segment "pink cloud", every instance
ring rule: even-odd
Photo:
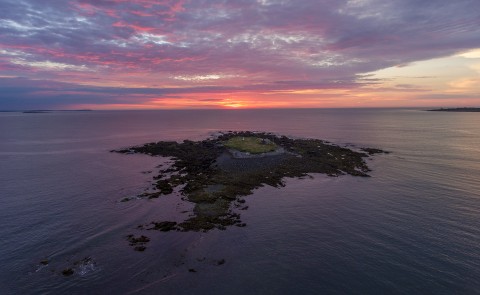
[[[128,89],[140,86],[150,88],[164,87],[194,96],[210,92],[216,95],[252,91],[265,93],[278,91],[312,89],[357,89],[365,83],[359,77],[365,73],[401,64],[450,55],[467,49],[480,47],[480,11],[472,9],[468,0],[450,1],[388,1],[371,0],[355,3],[344,0],[334,1],[320,0],[290,1],[220,0],[177,1],[169,0],[97,0],[43,1],[25,0],[31,7],[12,2],[1,4],[0,16],[2,20],[0,50],[0,73],[36,79],[46,77],[54,82],[103,85],[106,89],[116,84]],[[217,79],[174,79],[180,77],[224,77]],[[59,66],[39,68],[42,63]],[[139,98],[130,93],[133,102]],[[75,70],[84,68],[86,72]]]

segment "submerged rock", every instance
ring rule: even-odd
[[[74,270],[71,268],[66,268],[68,269],[64,269],[62,272],[63,275],[66,276],[70,276],[74,274]]]
[[[221,259],[217,261],[216,260],[216,265],[219,265],[217,266],[225,264],[226,260],[225,259]]]
[[[157,230],[166,232],[168,231],[175,230],[176,228],[177,223],[176,222],[164,221],[162,222],[153,222],[150,224],[154,226],[151,227],[147,229],[150,230]]]
[[[241,227],[247,226],[240,221],[240,216],[232,211],[232,201],[241,204],[245,202],[242,197],[252,194],[253,190],[264,185],[276,187],[284,186],[283,178],[288,177],[302,178],[311,173],[322,173],[331,176],[338,176],[348,174],[354,176],[368,177],[369,169],[364,159],[370,155],[386,152],[373,148],[365,148],[359,152],[318,139],[295,139],[272,134],[243,131],[237,132],[219,133],[217,137],[195,142],[186,139],[182,142],[162,141],[115,151],[123,154],[140,153],[155,156],[171,157],[173,162],[170,168],[160,171],[159,175],[154,177],[156,192],[146,194],[141,197],[154,198],[170,194],[178,187],[180,192],[190,202],[195,204],[193,216],[179,223],[168,221],[152,222],[149,229],[164,231],[208,231],[214,229],[223,229],[227,226],[235,225]],[[244,138],[250,139],[248,144],[257,144],[248,148],[257,150],[266,144],[271,145],[272,149],[264,149],[268,152],[248,156],[242,144]],[[243,151],[231,149],[236,146]],[[249,207],[244,205],[243,210]]]
[[[49,264],[49,260],[47,259],[43,259],[45,260],[41,260],[40,263],[40,264],[45,266]]]
[[[361,150],[366,152],[370,155],[379,154],[389,154],[390,152],[375,148],[361,148]]]
[[[129,245],[133,247],[135,251],[139,251],[142,252],[146,250],[146,246],[145,246],[150,240],[151,239],[147,237],[143,235],[142,235],[139,237],[135,237],[134,235],[130,234],[131,235],[127,235],[127,241],[129,241]]]

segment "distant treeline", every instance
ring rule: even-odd
[[[428,111],[432,111],[449,112],[480,112],[480,108],[466,107],[462,108],[444,108],[436,109],[426,110]]]

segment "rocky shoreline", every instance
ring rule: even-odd
[[[367,148],[357,151],[335,145],[319,139],[294,139],[269,133],[245,131],[239,132],[219,133],[216,137],[198,141],[185,140],[181,143],[170,141],[163,141],[112,151],[125,154],[143,153],[153,156],[171,157],[173,161],[172,165],[155,176],[154,192],[141,194],[138,198],[155,198],[170,194],[176,189],[184,196],[184,200],[195,204],[193,211],[189,218],[181,222],[167,221],[153,221],[149,224],[140,226],[140,229],[167,231],[208,231],[214,229],[224,230],[228,226],[247,226],[240,219],[240,214],[234,209],[245,210],[243,197],[252,194],[253,190],[264,185],[279,187],[284,186],[283,179],[287,177],[303,177],[311,173],[321,173],[331,176],[349,175],[367,177],[370,170],[364,159],[372,155],[386,152],[379,149]],[[239,136],[246,137],[256,137],[271,141],[280,147],[276,151],[258,155],[249,155],[243,152],[230,150],[222,144],[231,138]]]

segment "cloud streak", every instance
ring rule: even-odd
[[[24,105],[36,98],[39,105],[44,98],[55,106],[54,95],[44,89],[58,89],[57,105],[68,105],[60,98],[62,90],[76,103],[110,104],[119,99],[122,103],[141,104],[148,100],[146,96],[191,95],[209,93],[226,95],[239,92],[262,93],[284,90],[323,89],[357,89],[374,82],[365,82],[362,74],[394,66],[441,57],[480,47],[480,11],[474,0],[445,1],[381,0],[307,0],[303,1],[273,0],[160,0],[68,0],[3,0],[0,4],[0,75],[6,77],[23,77],[25,91],[6,85],[7,78],[2,79],[2,108]],[[81,94],[67,94],[78,88]],[[43,80],[40,87],[36,80]]]

